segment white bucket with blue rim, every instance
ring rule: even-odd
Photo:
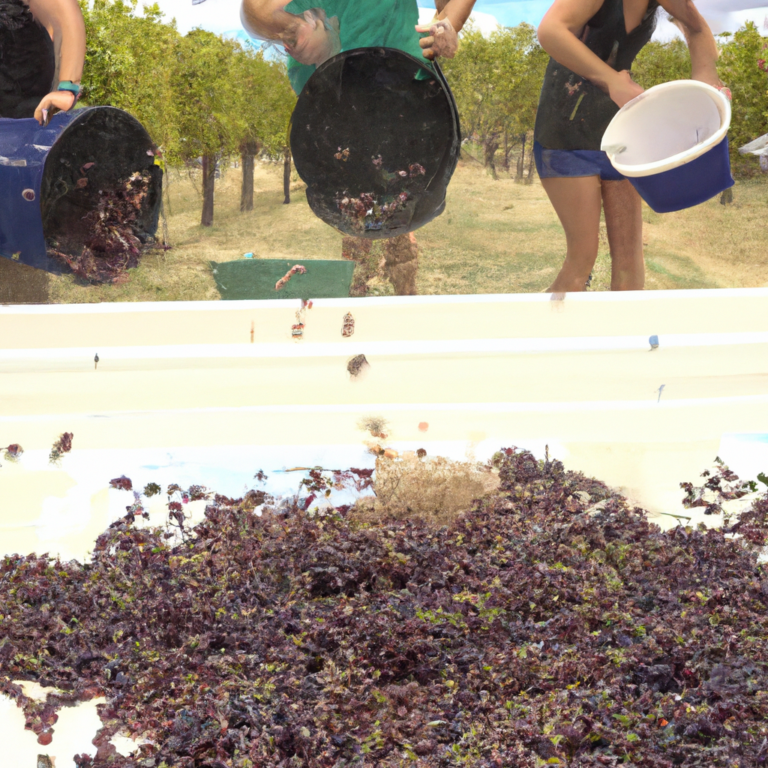
[[[731,117],[730,101],[717,88],[694,80],[681,80],[666,83],[650,88],[621,108],[609,125],[603,137],[601,149],[606,152],[613,166],[630,181],[647,204],[658,213],[675,211],[698,205],[734,185],[730,169],[727,134]]]

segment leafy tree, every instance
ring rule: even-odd
[[[689,51],[687,45],[683,40],[676,39],[666,43],[650,42],[639,53],[633,65],[632,70],[633,79],[645,89],[647,89],[659,84],[675,80],[687,79],[691,78],[691,64]]]
[[[462,133],[466,136],[477,136],[483,148],[485,165],[495,174],[493,158],[498,148],[504,125],[505,106],[498,82],[495,52],[490,40],[470,24],[463,33],[460,48],[455,58],[444,62],[445,73],[457,102],[462,123]]]
[[[215,172],[217,160],[238,149],[240,136],[238,110],[241,101],[237,76],[236,53],[242,50],[238,44],[201,29],[195,29],[180,39],[176,48],[176,59],[171,77],[176,107],[178,138],[174,155],[184,161],[202,159],[203,193],[202,226],[213,225]]]
[[[721,48],[721,53],[718,63],[718,72],[721,79],[732,91],[732,118],[729,133],[729,139],[732,163],[735,171],[746,172],[757,169],[753,158],[743,158],[737,153],[739,147],[768,132],[768,68],[765,61],[768,57],[768,41],[762,37],[753,22],[749,22],[732,35],[726,33],[719,38],[725,41]]]
[[[239,148],[242,164],[242,181],[240,211],[248,211],[253,209],[253,177],[255,156],[264,151],[273,156],[283,154],[288,142],[288,128],[291,114],[297,100],[291,88],[284,65],[265,61],[262,53],[247,48],[236,52],[234,65],[238,84],[238,126]]]
[[[476,135],[483,146],[484,163],[496,177],[495,154],[503,142],[505,149],[505,166],[508,165],[509,152],[516,141],[522,141],[533,127],[541,84],[548,57],[538,44],[535,29],[524,23],[512,28],[499,28],[487,38],[470,25],[462,35],[462,44],[455,58],[444,63],[445,72],[458,103],[464,135]]]
[[[145,7],[143,17],[134,15],[138,0],[94,0],[92,7],[80,0],[85,22],[87,47],[83,81],[83,100],[86,104],[115,106],[132,114],[145,126],[155,142],[172,152],[178,136],[171,79],[176,47],[180,38],[174,23],[167,24],[162,21],[162,13],[156,4]]]
[[[509,131],[516,136],[521,146],[515,178],[522,179],[525,160],[526,139],[531,135],[534,127],[541,88],[549,56],[538,43],[535,29],[528,24],[522,24],[513,30],[516,34],[514,40],[515,45],[524,49],[522,72],[518,72],[514,84],[514,89],[510,96],[513,111],[510,117]],[[534,177],[532,171],[533,157],[532,148],[529,154],[529,171],[526,183],[532,183]],[[504,159],[508,168],[508,148]],[[505,146],[508,145],[505,133]]]

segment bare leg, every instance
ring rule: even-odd
[[[371,257],[373,241],[369,239],[349,236],[343,236],[342,241],[342,258],[356,263],[350,293],[351,297],[365,296],[369,290],[368,282],[376,274],[376,263]]]
[[[393,286],[395,295],[417,295],[415,278],[418,266],[418,247],[414,233],[410,233],[383,240],[384,257],[382,261],[383,272]]]
[[[612,264],[611,290],[642,290],[644,286],[645,270],[642,237],[642,202],[640,196],[627,179],[620,181],[602,181],[602,191],[607,233],[610,249]]]
[[[368,239],[349,236],[344,236],[342,239],[342,258],[360,263],[364,261],[369,257],[372,245],[372,240]]]
[[[561,292],[584,291],[586,282],[591,272],[597,257],[601,204],[601,184],[598,176],[583,177],[545,178],[541,180],[565,231],[567,246],[567,254],[563,267],[547,292]]]

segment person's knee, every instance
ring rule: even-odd
[[[597,232],[591,232],[578,235],[566,236],[567,252],[566,259],[566,263],[570,262],[573,266],[582,265],[588,267],[588,273],[597,258],[599,242],[599,237]]]
[[[613,269],[611,279],[611,291],[617,291],[643,290],[644,286],[644,264],[631,269]]]
[[[597,258],[597,248],[594,252],[582,253],[575,256],[569,252],[564,262],[561,272],[563,276],[576,285],[585,283],[592,271]]]

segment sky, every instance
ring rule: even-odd
[[[198,26],[216,33],[233,35],[242,30],[239,13],[241,0],[209,0],[193,7],[191,0],[156,0],[167,20],[175,17],[179,31],[183,34]],[[735,31],[748,20],[754,21],[764,36],[768,34],[768,0],[698,0],[696,6],[708,22],[715,34]],[[473,18],[483,32],[491,32],[497,23],[507,26],[514,26],[524,21],[537,26],[552,0],[477,0]],[[675,27],[662,18],[659,22],[654,39],[665,41],[681,35]],[[425,7],[421,17],[431,18],[433,10],[427,10],[428,3],[423,0],[419,0],[419,5]],[[359,2],[371,2],[376,0],[351,0]],[[145,3],[139,0],[139,8]]]

